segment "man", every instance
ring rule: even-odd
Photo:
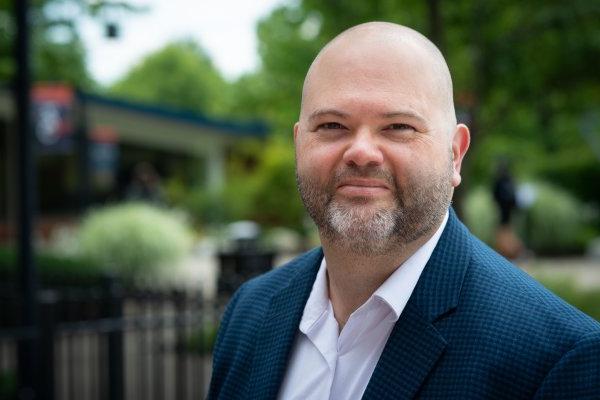
[[[411,29],[388,23],[367,23],[345,31],[326,46],[311,65],[305,81],[299,122],[294,127],[298,186],[303,202],[318,228],[323,247],[306,253],[284,266],[245,284],[235,295],[224,314],[214,353],[214,366],[209,398],[216,399],[527,399],[600,399],[600,324],[560,300],[472,236],[459,221],[450,207],[453,188],[459,185],[461,164],[469,145],[469,129],[455,120],[450,73],[441,54],[431,42]]]

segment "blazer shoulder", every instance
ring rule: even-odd
[[[245,282],[236,292],[227,308],[227,316],[237,323],[243,323],[247,328],[260,323],[270,305],[272,298],[276,295],[283,289],[301,280],[305,280],[310,279],[311,274],[318,266],[323,256],[321,248],[316,248],[298,256],[292,260],[264,274]]]
[[[276,299],[291,293],[288,299],[290,307],[284,311],[291,311],[303,303],[304,292],[312,287],[313,273],[317,269],[322,257],[322,250],[314,249],[267,273],[245,283],[237,290],[226,309],[221,322],[213,354],[213,371],[208,398],[234,398],[240,394],[235,391],[247,384],[255,355],[255,347],[261,335],[265,322],[269,317],[272,304]]]
[[[569,304],[546,288],[527,273],[501,256],[474,237],[474,242],[472,255],[465,283],[469,289],[465,294],[465,299],[476,301],[490,319],[509,326],[527,328],[527,335],[538,337],[545,342],[561,342],[563,346],[569,347],[586,335],[596,332],[600,332],[600,323]]]

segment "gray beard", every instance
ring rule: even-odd
[[[305,207],[317,226],[323,238],[353,254],[364,256],[382,255],[393,249],[404,248],[410,243],[433,231],[441,221],[451,202],[452,188],[449,182],[452,172],[451,160],[448,173],[433,177],[433,181],[420,185],[413,184],[402,192],[390,173],[372,168],[348,167],[336,175],[323,191],[315,181],[296,174],[298,188]],[[338,182],[348,177],[369,177],[385,180],[394,191],[395,199],[395,207],[373,209],[368,203],[369,199],[355,198],[353,204],[339,202],[333,197]]]

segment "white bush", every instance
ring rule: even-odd
[[[94,210],[83,220],[80,232],[80,248],[84,256],[99,264],[108,271],[128,280],[139,280],[151,275],[160,269],[176,265],[190,250],[192,243],[192,236],[188,225],[177,215],[172,212],[153,206],[141,203],[127,203]]]

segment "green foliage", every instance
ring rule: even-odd
[[[143,102],[165,105],[211,115],[223,115],[228,101],[228,87],[220,74],[215,68],[206,53],[195,43],[191,41],[173,42],[154,53],[149,55],[111,88],[110,92],[115,95]]]
[[[569,177],[590,176],[591,170],[597,170],[598,159],[581,164],[575,170],[573,161],[580,157],[591,161],[593,155],[581,132],[580,121],[589,109],[597,109],[600,104],[600,75],[592,60],[598,57],[600,47],[596,38],[600,32],[600,9],[585,0],[568,3],[534,1],[525,3],[508,0],[493,2],[476,2],[462,0],[445,9],[446,50],[450,66],[455,76],[455,90],[458,109],[471,113],[473,140],[467,163],[466,182],[485,183],[492,174],[488,163],[501,155],[512,159],[516,170],[527,176],[554,181],[557,167]],[[578,185],[573,179],[568,187],[579,198],[599,202],[600,197],[589,196],[589,185]],[[557,166],[557,158],[570,161]]]
[[[295,164],[293,151],[290,146],[272,141],[264,150],[262,159],[251,181],[253,186],[252,199],[252,219],[266,226],[285,226],[299,230],[303,227],[302,223],[305,213],[295,184]]]
[[[491,192],[485,188],[480,186],[472,189],[465,197],[463,205],[462,213],[464,221],[474,235],[485,242],[490,245],[494,245],[496,228],[498,224],[498,217]]]
[[[29,3],[31,50],[31,65],[33,80],[54,81],[59,81],[84,89],[95,89],[95,83],[90,75],[85,62],[85,50],[78,33],[77,24],[77,18],[87,15],[97,18],[99,9],[114,8],[130,9],[126,2],[110,3],[104,1],[96,2],[92,5],[83,0],[37,0]],[[0,5],[0,55],[0,81],[11,81],[14,77],[16,65],[14,58],[7,55],[14,54],[13,44],[16,34],[16,24],[14,18],[14,1],[1,0]]]
[[[93,284],[98,282],[102,276],[103,270],[99,265],[79,255],[62,255],[54,252],[42,251],[37,251],[35,257],[35,261],[38,271],[40,279],[42,285],[46,286],[61,285],[80,285]],[[11,281],[18,281],[17,260],[15,249],[6,247],[0,247],[0,276],[2,280]]]
[[[590,183],[595,182],[600,182],[600,163],[591,152],[589,147],[584,150],[577,147],[573,147],[569,149],[563,149],[552,157],[548,157],[543,160],[543,165],[539,167],[541,177],[562,187],[575,194],[583,200],[587,202],[598,204],[600,197],[600,185]],[[596,225],[600,228],[600,222]]]
[[[574,253],[582,253],[585,249],[585,245],[595,234],[589,219],[584,212],[585,208],[583,204],[567,192],[554,186],[538,182],[535,186],[536,197],[535,201],[529,209],[516,211],[515,227],[519,236],[524,240],[527,247],[541,255],[554,255]],[[465,223],[474,234],[490,245],[494,245],[496,228],[499,220],[497,209],[490,191],[483,187],[475,187],[465,196],[463,212]]]
[[[186,345],[187,350],[193,353],[200,354],[209,354],[212,350],[215,343],[218,331],[218,325],[214,323],[208,323],[204,322],[200,328],[195,332],[189,336]]]
[[[110,206],[93,211],[83,220],[80,232],[80,243],[82,254],[107,270],[115,273],[126,280],[134,280],[146,277],[157,271],[160,267],[171,267],[186,254],[190,247],[192,238],[187,226],[178,216],[169,211],[145,204],[139,203],[127,203],[118,205]]]
[[[11,270],[16,269],[16,258],[15,249],[8,247],[0,247],[0,270]]]
[[[549,185],[539,184],[536,187],[537,196],[535,202],[526,216],[526,221],[529,226],[528,243],[534,251],[546,254],[557,254],[583,251],[586,240],[591,238],[587,236],[583,211],[583,205],[571,195],[565,191]]]
[[[344,30],[361,23],[377,20],[393,22],[408,25],[422,32],[427,31],[427,9],[424,1],[406,0],[401,3],[393,0],[376,0],[365,2],[358,2],[350,0],[343,0],[332,2],[324,2],[316,0],[303,0],[302,7],[308,14],[317,13],[322,19],[322,25],[320,33],[323,38],[331,38]]]
[[[66,43],[54,42],[43,37],[39,37],[39,41],[34,48],[34,54],[33,75],[37,81],[56,81],[70,84],[81,89],[91,89],[95,87],[95,83],[90,75],[85,62],[85,51],[82,42],[77,38]]]
[[[302,233],[305,212],[296,188],[294,155],[292,147],[281,141],[274,139],[265,144],[253,143],[230,161],[227,184],[220,191],[212,192],[202,188],[191,189],[179,204],[188,210],[198,225],[212,225],[239,220],[253,220],[266,227],[286,226]],[[248,169],[245,153],[260,153],[258,164]]]
[[[188,194],[183,197],[181,205],[186,209],[198,227],[212,226],[217,225],[236,219],[234,211],[231,208],[232,201],[227,201],[232,198],[237,200],[242,205],[245,197],[239,193],[240,189],[238,186],[238,193],[231,197],[221,191],[211,191],[201,187],[195,187],[188,192]]]
[[[14,37],[16,29],[14,19],[12,16],[10,8],[13,4],[8,0],[0,0],[0,53],[3,57],[0,57],[0,81],[7,81],[12,78],[15,67],[14,58],[9,56],[12,53],[14,53],[13,48]]]
[[[274,135],[291,137],[292,127],[297,118],[300,103],[301,91],[303,76],[311,61],[318,50],[318,44],[302,39],[298,33],[298,19],[285,8],[275,9],[268,19],[260,22],[257,31],[259,39],[259,52],[262,62],[261,68],[257,71],[243,75],[231,85],[231,94],[228,104],[229,115],[247,118],[259,118],[267,122],[271,128]]]
[[[5,370],[0,372],[0,399],[12,399],[17,397],[17,379],[15,370]]]

